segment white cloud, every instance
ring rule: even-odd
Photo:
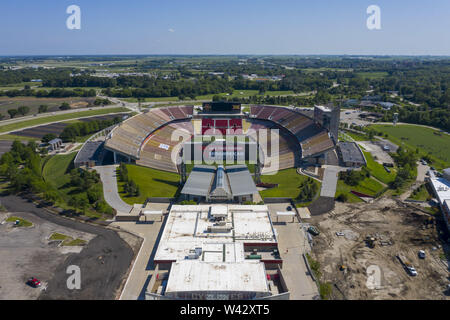
[[[172,33],[176,32],[175,31],[174,29],[170,28],[167,30]]]

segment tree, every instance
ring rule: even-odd
[[[48,106],[46,105],[40,105],[39,108],[38,113],[43,113],[47,112],[48,108]]]
[[[67,110],[71,109],[70,105],[66,102],[65,102],[60,106],[60,110]]]
[[[19,113],[23,116],[24,116],[29,113],[30,109],[30,108],[26,106],[22,106],[18,108],[18,113]]]
[[[56,135],[52,133],[47,133],[49,134],[44,135],[41,140],[42,140],[43,143],[47,143],[52,140],[57,138],[57,136]]]
[[[15,109],[10,109],[7,111],[10,116],[11,119],[15,117],[18,113],[19,112]]]

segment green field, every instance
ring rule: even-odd
[[[299,196],[300,192],[299,186],[309,177],[302,175],[298,174],[295,168],[280,170],[277,174],[273,175],[265,175],[261,176],[261,182],[265,183],[278,184],[278,187],[261,191],[260,193],[262,198],[275,197],[285,197],[295,199]],[[319,182],[316,183],[319,184]],[[320,185],[319,188],[320,191]]]
[[[17,219],[19,222],[18,227],[31,227],[33,224],[30,222],[26,220],[19,217],[14,216],[10,216],[10,217],[6,219],[6,222],[11,222],[15,223]]]
[[[245,98],[259,94],[259,90],[235,90],[232,95],[226,93],[212,94],[196,96],[194,101],[197,100],[212,100],[214,96],[218,95],[225,98],[240,97]],[[157,97],[155,98],[144,98],[142,102],[163,102],[176,101],[180,101],[178,97]],[[264,96],[271,96],[290,95],[294,95],[295,93],[289,90],[290,91],[268,91],[264,93]],[[123,100],[130,102],[138,102],[137,98],[124,98]],[[189,100],[187,97],[185,100]]]
[[[372,176],[373,176],[379,180],[386,184],[388,184],[393,181],[394,181],[396,176],[395,171],[392,167],[391,169],[391,173],[389,173],[385,170],[384,166],[380,164],[374,160],[371,153],[369,152],[363,152],[367,162],[367,167],[369,170]]]
[[[371,127],[378,131],[381,131],[389,135],[388,139],[400,146],[403,146],[409,148],[414,151],[418,148],[421,156],[423,156],[429,153],[434,162],[433,165],[437,168],[445,168],[450,166],[450,135],[445,134],[433,129],[420,126],[410,125],[399,125],[395,126],[389,125],[372,125]]]
[[[354,191],[366,194],[370,196],[375,196],[379,192],[383,190],[383,186],[375,180],[370,178],[366,178],[356,186],[349,186],[343,181],[339,179],[337,184],[336,197],[342,194],[346,194],[348,198],[348,202],[352,203],[355,202],[360,202],[363,201],[351,193],[351,191]]]
[[[409,198],[409,199],[421,201],[426,201],[432,197],[430,195],[425,184],[424,184],[419,187],[420,188],[415,189]]]
[[[60,241],[62,241],[61,245],[64,246],[81,246],[86,244],[86,241],[81,239],[73,239],[72,237],[59,233],[54,232],[49,238],[49,240]]]
[[[3,125],[0,125],[0,133],[9,132],[28,127],[40,125],[50,123],[85,117],[109,114],[110,113],[117,113],[129,111],[127,108],[120,107],[118,108],[109,108],[77,112],[69,113],[58,115],[53,116],[41,117],[34,119],[26,120]]]
[[[124,182],[118,180],[118,187],[120,195],[125,202],[131,205],[138,203],[143,204],[148,197],[176,197],[179,186],[180,176],[177,174],[135,165],[127,165],[128,175],[129,179],[133,180],[140,188],[140,197],[128,197],[124,191]]]
[[[43,172],[43,176],[45,180],[61,191],[63,190],[64,185],[70,182],[70,175],[68,174],[69,166],[70,168],[72,163],[77,153],[72,153],[67,155],[58,155],[53,157],[48,160],[44,167]]]
[[[354,74],[356,75],[363,78],[371,80],[376,79],[381,79],[388,76],[389,75],[388,72],[358,72]]]
[[[346,130],[345,133],[352,138],[353,138],[354,141],[368,141],[370,140],[368,136],[366,135],[361,134],[349,131]]]

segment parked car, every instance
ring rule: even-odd
[[[32,278],[28,279],[27,284],[34,288],[37,288],[41,286],[41,282],[36,278],[34,277],[30,277]]]
[[[419,250],[418,255],[420,259],[425,259],[426,255],[424,250]]]
[[[314,226],[310,226],[307,231],[311,234],[315,236],[319,235],[320,233],[320,231],[315,227]]]

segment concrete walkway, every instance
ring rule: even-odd
[[[117,184],[116,171],[117,165],[111,165],[109,166],[98,166],[94,168],[100,175],[103,185],[104,196],[107,203],[119,213],[126,214],[130,212],[133,207],[124,202],[120,197]]]
[[[290,292],[290,300],[312,300],[314,297],[319,295],[317,286],[308,273],[302,254],[309,251],[304,234],[303,230],[298,222],[293,223],[287,223],[284,225],[276,225],[275,228],[278,233],[278,241],[279,251],[283,259],[283,266],[282,271],[288,285],[288,288]]]
[[[325,168],[321,191],[320,196],[323,197],[328,197],[333,198],[335,197],[338,178],[338,173],[342,170],[340,167],[334,166],[324,166]]]
[[[119,227],[132,233],[138,235],[144,239],[142,245],[120,296],[120,300],[145,300],[145,291],[153,273],[154,267],[152,263],[159,241],[164,223],[164,222],[155,221],[150,223],[120,222],[114,222],[110,225]]]

